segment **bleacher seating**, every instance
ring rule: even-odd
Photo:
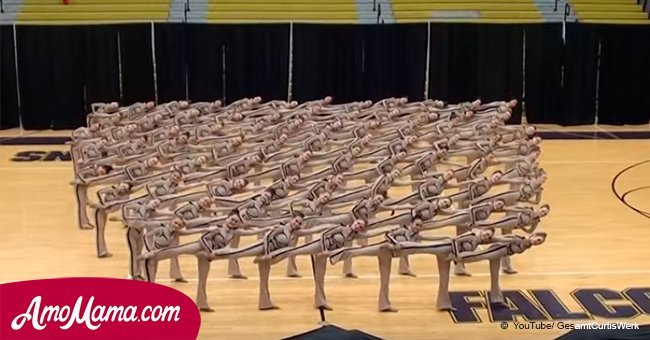
[[[355,0],[314,1],[306,0],[216,0],[209,3],[207,16],[208,22],[286,22],[290,21],[297,22],[306,22],[321,21],[337,23],[358,23],[358,12]]]
[[[437,1],[415,0],[392,0],[392,7],[396,22],[400,23],[407,22],[430,21],[450,21],[473,22],[496,22],[511,23],[515,22],[526,23],[544,22],[543,18],[538,8],[533,0],[447,0]]]
[[[164,22],[168,20],[170,0],[137,0],[133,1],[125,0],[73,0],[67,5],[62,4],[61,0],[21,0],[20,12],[16,16],[16,21],[22,23],[46,23],[59,24],[113,22]]]
[[[226,23],[286,22],[360,23],[364,24],[381,22],[388,23],[438,22],[507,23],[529,23],[558,22],[564,19],[564,9],[567,2],[571,10],[566,20],[590,23],[615,23],[650,24],[647,13],[633,0],[414,0],[71,0],[71,4],[65,5],[59,0],[3,0],[5,11],[0,17],[0,23],[57,23],[61,24],[111,22],[201,22]]]
[[[648,13],[643,12],[642,6],[637,4],[635,0],[571,0],[571,4],[576,16],[581,22],[590,23],[605,23],[628,24],[646,24],[649,22],[648,17]]]

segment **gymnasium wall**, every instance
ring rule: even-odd
[[[455,102],[480,98],[486,101],[511,98],[522,99],[528,122],[570,125],[598,123],[605,124],[646,124],[650,119],[650,25],[553,24],[480,24],[434,23],[384,25],[324,24],[197,24],[149,23],[142,24],[56,26],[0,25],[1,86],[0,128],[17,127],[20,121],[25,129],[68,129],[83,125],[92,102],[117,101],[125,105],[138,101],[154,100],[160,102],[186,98],[193,101],[221,99],[230,102],[242,97],[261,96],[264,100],[287,99],[302,101],[332,95],[339,102],[407,95],[412,101],[433,98]],[[521,120],[521,112],[516,112],[512,121]]]

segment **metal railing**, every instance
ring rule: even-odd
[[[381,12],[382,14],[381,7],[381,3],[377,3],[377,0],[373,0],[373,4],[372,11],[375,12],[376,12],[376,22],[377,24],[382,23],[382,24],[384,23],[382,18],[381,17]]]
[[[384,22],[381,22],[381,4],[378,4],[377,9],[377,24],[382,23]]]
[[[570,4],[566,3],[564,9],[563,23],[565,23],[567,22],[567,18],[570,14],[571,16],[571,11],[572,9]],[[577,22],[577,17],[576,20]]]

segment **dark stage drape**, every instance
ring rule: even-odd
[[[596,114],[597,61],[598,45],[598,37],[593,31],[586,29],[584,25],[572,23],[566,23],[566,39],[562,39],[562,24],[533,25],[525,27],[526,35],[526,94],[525,99],[527,116],[529,123],[551,123],[563,125],[581,125],[594,123]]]
[[[411,101],[423,100],[425,91],[425,71],[429,67],[428,97],[453,102],[469,101],[479,98],[484,102],[514,98],[523,99],[529,123],[593,124],[598,113],[599,124],[645,124],[650,117],[650,26],[591,25],[567,23],[565,40],[561,24],[518,25],[430,24],[430,60],[427,66],[427,24],[373,25],[328,25],[294,24],[292,72],[289,76],[290,24],[233,25],[185,24],[155,24],[153,35],[151,24],[80,26],[16,26],[17,66],[14,61],[12,26],[1,26],[1,73],[0,128],[17,127],[20,117],[26,129],[68,129],[85,124],[85,116],[93,102],[119,101],[123,105],[157,99],[159,103],[187,98],[192,101],[209,101],[220,99],[230,102],[245,97],[261,96],[264,100],[286,99],[290,81],[292,99],[302,102],[332,95],[335,103],[390,97],[407,96]],[[510,122],[519,123],[521,118],[520,105]]]
[[[163,24],[155,24],[155,52],[158,98],[158,102],[167,102],[175,100],[186,99],[187,81],[187,71],[188,63],[186,49],[186,24],[173,24],[165,23]]]
[[[650,120],[650,26],[646,25],[635,26],[621,25],[613,25],[593,26],[589,25],[588,29],[597,31],[600,35],[601,47],[599,99],[599,106],[598,123],[603,124],[621,125],[628,124],[647,124]]]
[[[84,65],[82,28],[73,26],[16,26],[17,31],[18,63],[22,121],[25,129],[71,129],[85,124],[84,95],[84,75],[83,68],[79,65]]]
[[[186,28],[187,45],[186,49],[188,80],[188,98],[193,102],[218,100],[223,98],[224,81],[223,80],[223,49],[225,38],[223,26],[203,24],[188,24]],[[184,93],[183,96],[176,99],[184,98]]]
[[[260,96],[264,100],[287,99],[289,59],[289,25],[279,24],[275,25],[237,25],[225,26],[227,37],[225,52],[226,58],[226,88],[225,93],[227,101],[231,102],[244,97]]]
[[[521,98],[523,91],[523,28],[518,25],[432,24],[431,29],[429,88],[429,97],[435,99],[441,99],[453,102],[471,101],[478,98],[485,102]],[[517,123],[521,121],[521,111],[519,106],[511,118],[510,123]]]
[[[118,27],[111,25],[97,25],[91,26],[79,27],[82,40],[81,50],[82,54],[84,79],[85,103],[85,112],[91,112],[91,103],[100,102],[120,102],[119,79]]]
[[[426,65],[427,24],[409,24],[407,25],[362,25],[363,35],[363,57],[362,61],[363,83],[363,98],[375,101],[385,98],[406,96],[411,101],[424,100],[425,73]]]
[[[596,110],[598,37],[596,33],[585,25],[574,23],[566,23],[566,39],[564,59],[564,75],[562,87],[562,95],[563,109],[560,111],[562,115],[554,122],[562,125],[580,125],[591,124],[595,123]]]
[[[4,25],[0,27],[0,129],[14,128],[19,126],[19,116],[18,99],[16,77],[16,69],[14,47],[13,26]]]
[[[119,45],[122,76],[122,94],[121,103],[126,106],[136,102],[154,101],[155,97],[152,52],[152,41],[150,24],[130,24],[119,26]]]
[[[524,27],[525,35],[525,107],[527,120],[531,123],[559,123],[562,118],[562,89],[561,85],[563,58],[562,24],[545,24],[543,25],[532,25]]]
[[[362,70],[363,56],[363,27],[359,25],[318,25],[294,24],[293,57],[293,99],[301,102],[325,97],[331,95],[336,103],[355,101],[363,98],[363,74]]]

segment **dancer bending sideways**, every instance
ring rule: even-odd
[[[327,262],[327,258],[335,251],[342,248],[347,244],[356,239],[373,237],[381,234],[383,231],[373,231],[365,232],[368,226],[366,221],[358,219],[349,224],[336,226],[328,225],[323,225],[307,229],[307,231],[325,231],[320,238],[296,247],[282,248],[269,253],[262,257],[257,259],[258,263],[266,262],[271,263],[276,263],[290,256],[311,255],[313,260],[314,280],[315,289],[314,298],[315,307],[319,309],[332,310],[327,301],[325,293],[324,284]]]
[[[261,310],[270,310],[280,308],[272,302],[269,290],[269,281],[271,265],[267,255],[284,248],[290,247],[295,238],[321,232],[326,228],[313,228],[302,230],[303,221],[303,217],[301,213],[295,212],[296,216],[288,223],[281,223],[273,227],[264,236],[264,238],[247,247],[239,249],[235,249],[228,247],[222,248],[211,252],[212,259],[227,259],[249,257],[256,257],[260,279],[258,307]]]

